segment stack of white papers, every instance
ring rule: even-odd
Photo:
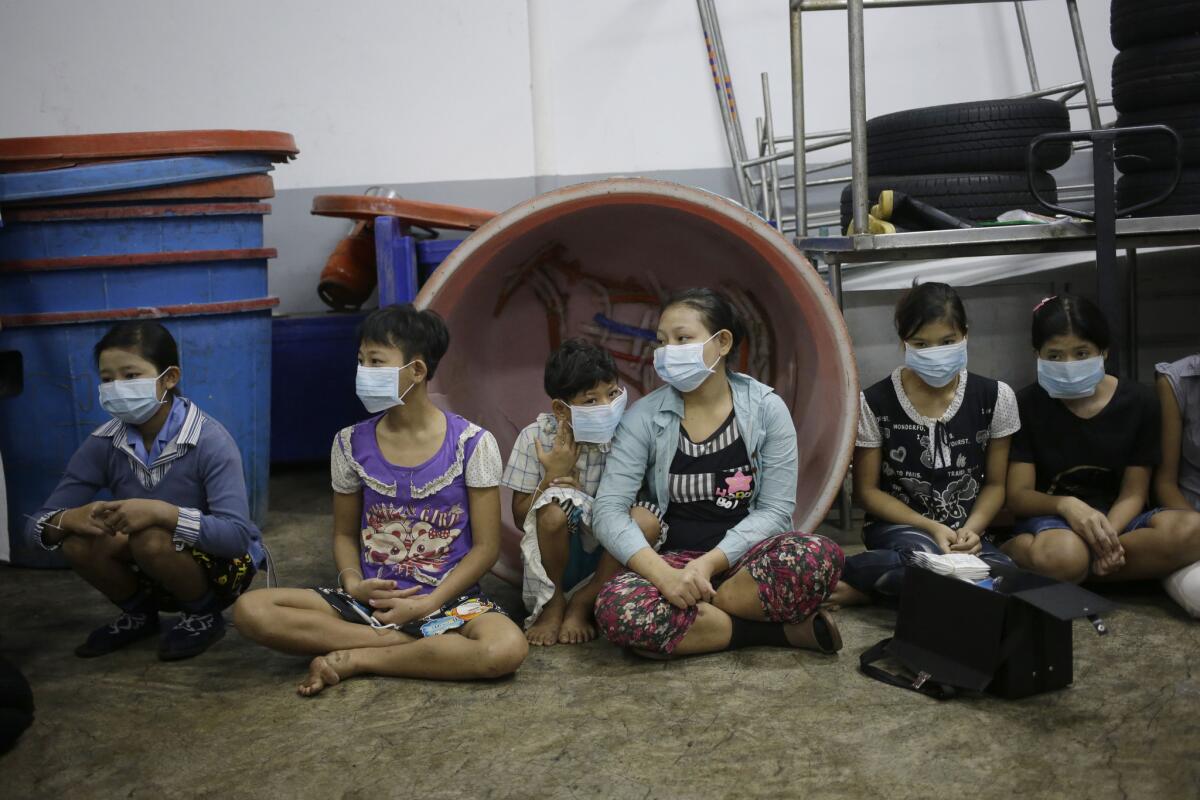
[[[935,554],[919,551],[911,554],[912,561],[915,565],[943,575],[955,577],[971,582],[983,580],[989,577],[990,571],[988,564],[976,556],[962,553]]]

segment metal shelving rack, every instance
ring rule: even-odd
[[[793,141],[805,144],[789,152],[776,152],[766,158],[795,157],[793,188],[795,247],[828,266],[830,290],[841,306],[841,265],[917,259],[941,259],[985,255],[1010,255],[1093,250],[1097,247],[1095,223],[1067,221],[1048,225],[1011,226],[892,234],[808,237],[806,151],[849,140],[854,230],[867,229],[868,197],[864,37],[864,9],[1008,2],[1013,0],[789,0],[793,99]],[[1128,378],[1136,375],[1136,252],[1137,248],[1200,245],[1200,215],[1116,220],[1115,247],[1126,251],[1125,264],[1096,270],[1099,301],[1114,328],[1119,346],[1118,373]],[[804,115],[802,12],[845,10],[848,16],[851,124],[846,138],[838,136],[843,132],[806,134]],[[1080,67],[1081,81],[1040,90],[1021,1],[1015,3],[1032,88],[1026,97],[1060,95],[1064,101],[1082,91],[1086,100],[1070,108],[1086,108],[1093,129],[1101,129],[1099,107],[1108,103],[1098,100],[1095,92],[1076,0],[1064,0]],[[745,168],[767,162],[762,158],[746,160]],[[766,174],[763,195],[769,190],[769,178]]]

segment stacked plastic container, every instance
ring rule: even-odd
[[[181,131],[0,140],[0,445],[6,476],[12,563],[49,567],[60,562],[25,539],[25,522],[54,488],[75,448],[108,417],[98,404],[92,347],[112,324],[123,319],[157,318],[173,333],[180,347],[183,392],[230,430],[242,454],[253,518],[261,523],[266,513],[269,454],[271,310],[279,301],[267,294],[267,264],[277,253],[263,246],[263,219],[274,191],[269,171],[298,152],[290,134],[265,131]]]

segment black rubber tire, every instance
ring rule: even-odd
[[[1111,0],[1110,32],[1113,45],[1120,51],[1139,45],[1196,33],[1200,33],[1200,0]]]
[[[1178,185],[1172,194],[1163,202],[1134,213],[1134,217],[1166,216],[1192,214],[1200,214],[1200,168],[1183,169]],[[1124,207],[1147,200],[1161,192],[1170,181],[1171,171],[1153,171],[1124,175],[1118,180],[1117,191],[1118,207]]]
[[[867,121],[868,171],[884,175],[922,175],[936,173],[991,173],[1025,170],[1028,143],[1039,134],[1070,130],[1069,114],[1064,104],[1046,98],[962,103],[907,110],[878,117]],[[1050,170],[1065,164],[1071,154],[1071,144],[1065,142],[1044,144],[1038,151],[1039,169]]]
[[[994,173],[990,174],[944,174],[913,176],[870,176],[869,181],[870,206],[875,203],[881,190],[890,189],[900,191],[950,214],[969,221],[987,221],[1006,211],[1018,209],[1047,213],[1034,198],[1028,187],[1026,175],[1022,173]],[[1036,178],[1039,191],[1049,201],[1056,202],[1056,184],[1052,175],[1041,171]],[[851,187],[847,184],[841,194],[841,230],[845,230],[852,218],[851,199]]]
[[[1146,110],[1119,115],[1117,122],[1117,127],[1126,127],[1155,124],[1165,124],[1175,129],[1181,136],[1183,143],[1181,154],[1185,166],[1200,164],[1200,104]],[[1174,150],[1170,139],[1162,135],[1154,135],[1121,137],[1116,140],[1115,153],[1118,159],[1118,168],[1125,174],[1152,170],[1174,169]]]
[[[1134,47],[1120,52],[1114,60],[1112,69],[1113,101],[1115,108],[1122,113],[1179,105],[1200,103],[1200,36],[1192,35]]]

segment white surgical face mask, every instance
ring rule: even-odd
[[[572,418],[571,425],[575,441],[587,443],[604,444],[610,442],[619,424],[627,404],[627,391],[623,388],[620,395],[609,404],[593,406],[570,406]]]
[[[1090,396],[1094,394],[1099,383],[1105,375],[1104,360],[1100,355],[1091,358],[1075,361],[1057,362],[1038,359],[1037,370],[1039,384],[1045,389],[1050,397],[1060,399],[1076,399]]]
[[[415,359],[400,367],[370,367],[359,365],[356,374],[356,393],[368,412],[374,414],[395,406],[404,405],[403,399],[416,383],[410,384],[403,394],[399,394],[399,372],[416,362]]]
[[[703,353],[704,346],[718,335],[719,331],[703,342],[680,345],[664,345],[655,350],[654,357],[655,368],[662,380],[681,392],[689,392],[699,387],[714,371],[713,367],[720,361],[720,355],[711,366],[705,364]]]
[[[157,381],[167,370],[152,378],[113,381],[99,384],[99,402],[102,408],[116,418],[128,424],[139,425],[150,419],[165,399],[167,391],[160,397],[157,392]]]
[[[905,342],[905,364],[912,370],[927,384],[933,387],[944,387],[967,366],[967,340],[965,339],[953,344],[926,348],[915,348]]]

